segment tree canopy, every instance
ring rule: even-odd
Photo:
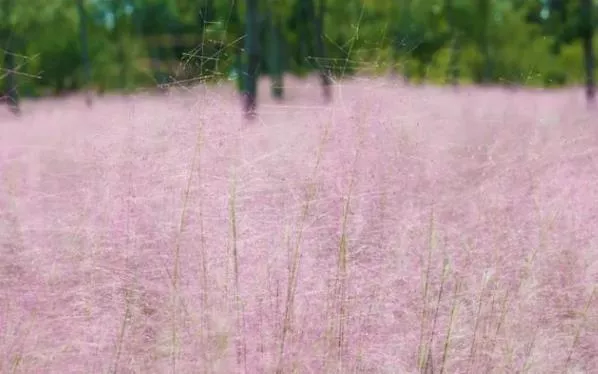
[[[589,57],[583,50],[593,50],[594,16],[591,10],[597,6],[590,1],[542,0],[288,0],[255,0],[257,11],[254,33],[259,43],[259,74],[269,74],[280,83],[282,71],[298,75],[319,71],[325,78],[346,76],[359,71],[374,75],[391,70],[413,81],[494,83],[525,85],[557,85],[582,83],[586,78]],[[84,89],[105,90],[155,86],[159,84],[184,84],[208,80],[237,79],[241,89],[247,32],[246,0],[1,0],[4,77],[11,74],[20,96],[35,96]],[[282,90],[273,90],[273,94],[282,96]]]

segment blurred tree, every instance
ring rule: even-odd
[[[316,50],[318,61],[321,82],[324,98],[328,101],[332,99],[330,70],[329,71],[324,40],[325,36],[324,31],[324,23],[326,12],[326,0],[318,0],[318,11],[315,17]]]
[[[269,52],[268,55],[270,56],[269,63],[269,70],[271,78],[271,93],[273,97],[280,100],[284,95],[284,81],[283,77],[284,71],[283,65],[284,53],[284,48],[283,35],[281,30],[282,26],[281,18],[282,18],[280,7],[275,7],[274,9],[268,12],[268,19],[270,30]]]
[[[149,65],[154,83],[160,91],[164,92],[168,85],[169,81],[169,72],[164,63],[170,61],[172,54],[172,48],[167,37],[170,33],[175,23],[174,4],[166,1],[158,0],[138,0],[139,11],[137,14],[139,24],[137,27],[142,36],[143,43],[147,49],[147,53],[149,57]]]
[[[552,0],[539,4],[529,5],[527,12],[526,19],[529,23],[541,25],[544,36],[552,37],[553,42],[549,52],[554,55],[559,55],[562,51],[564,45],[569,45],[580,39],[583,53],[583,68],[585,76],[586,97],[589,101],[593,100],[595,93],[594,68],[595,58],[593,48],[593,36],[595,32],[594,22],[595,24],[594,14],[595,6],[591,0],[581,0],[578,2],[574,2],[563,0]],[[566,78],[559,79],[564,82]]]
[[[81,61],[84,67],[84,73],[83,86],[87,88],[91,81],[91,64],[89,58],[89,51],[87,31],[87,14],[84,7],[83,0],[77,0],[77,7],[79,15],[80,42],[81,52]],[[86,102],[88,106],[92,106],[92,100],[91,95],[88,90],[86,93]]]
[[[418,63],[418,76],[422,81],[427,78],[428,71],[437,53],[448,45],[452,38],[450,30],[447,26],[440,4],[429,4],[428,2],[427,6],[419,5],[423,8],[418,9],[416,14],[419,27],[420,42],[415,47],[412,52],[412,56]]]
[[[476,24],[476,35],[477,33],[476,41],[480,52],[482,56],[481,68],[478,73],[477,80],[482,83],[489,83],[492,78],[492,64],[490,38],[490,30],[493,17],[492,16],[492,4],[490,0],[477,0],[477,12],[478,16]]]
[[[243,33],[243,27],[239,13],[239,5],[238,7],[239,0],[231,0],[230,21],[227,31],[233,35],[230,44],[233,50],[233,59],[234,59],[232,72],[236,81],[238,92],[245,93],[245,83],[242,54],[244,38]]]
[[[423,37],[423,27],[418,23],[418,19],[414,16],[414,12],[412,8],[412,0],[401,0],[400,4],[397,10],[399,13],[396,18],[396,22],[391,21],[394,25],[393,62],[394,67],[400,59],[403,66],[402,73],[404,80],[408,82],[411,78],[412,74],[408,61],[413,55],[414,50],[421,44]]]
[[[255,98],[260,67],[272,77],[272,95],[283,95],[282,79],[284,71],[301,76],[316,71],[322,82],[324,97],[330,94],[331,75],[343,77],[360,69],[370,72],[388,65],[380,61],[388,61],[393,69],[400,64],[403,76],[450,83],[466,81],[553,85],[585,82],[588,97],[594,96],[594,64],[593,45],[595,4],[590,0],[569,1],[563,0],[384,0],[360,1],[329,0],[70,0],[0,0],[3,24],[0,30],[3,39],[4,86],[6,95],[13,95],[11,102],[19,100],[16,94],[17,80],[21,97],[94,87],[105,89],[149,85],[216,80],[227,72],[244,94],[244,107],[255,108]],[[263,7],[262,17],[250,10],[255,5],[256,12]]]
[[[127,30],[126,18],[129,7],[134,5],[125,0],[110,0],[110,7],[108,11],[109,22],[112,30],[111,35],[111,39],[117,50],[117,62],[119,69],[120,78],[119,79],[118,87],[126,89],[128,88],[128,63],[125,50],[126,46]]]
[[[1,31],[4,44],[4,72],[5,82],[4,89],[6,97],[6,101],[11,111],[16,114],[20,113],[19,102],[19,98],[17,88],[16,75],[15,52],[15,38],[12,18],[13,14],[13,0],[3,0],[2,6],[3,20],[4,27],[2,27]]]
[[[456,85],[458,84],[460,72],[459,67],[459,57],[461,46],[462,33],[458,26],[459,25],[457,16],[459,11],[454,4],[454,0],[445,0],[444,7],[444,15],[446,19],[449,36],[451,40],[448,66],[446,73],[446,81],[452,85]]]
[[[252,118],[256,115],[257,92],[257,81],[259,72],[260,52],[258,29],[258,17],[259,13],[257,0],[247,0],[246,5],[246,25],[245,48],[246,59],[244,72],[245,76],[244,108],[247,118]]]
[[[593,7],[592,0],[581,0],[580,12],[581,10],[580,34],[582,41],[584,56],[584,60],[586,72],[586,96],[589,101],[594,99],[595,94],[594,73],[594,57],[593,44],[594,26]]]
[[[298,61],[301,67],[305,68],[313,60],[314,54],[312,41],[314,40],[313,35],[313,27],[314,17],[313,0],[298,0],[296,9],[298,25],[297,29],[298,39],[299,37]]]
[[[199,22],[202,31],[212,22],[213,22],[215,18],[214,11],[214,0],[201,0],[200,4],[200,8],[198,14]]]

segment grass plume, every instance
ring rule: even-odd
[[[259,122],[245,123],[232,88],[225,85],[172,88],[168,94],[104,95],[87,108],[79,96],[22,102],[23,116],[4,118],[0,149],[0,372],[158,372],[162,373],[361,372],[423,373],[592,371],[597,366],[596,290],[590,291],[598,274],[598,255],[594,225],[598,202],[596,125],[574,90],[546,91],[463,86],[456,90],[361,77],[335,83],[335,101],[325,106],[313,91],[316,82],[286,79],[289,94],[284,103],[262,98]]]

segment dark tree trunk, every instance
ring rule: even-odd
[[[329,102],[332,98],[331,85],[331,76],[326,54],[324,39],[324,20],[326,9],[326,4],[325,0],[319,0],[318,15],[317,13],[315,21],[316,33],[316,52],[318,57],[318,61],[320,76],[324,99]]]
[[[309,48],[308,44],[309,36],[309,16],[307,13],[307,5],[310,0],[299,0],[300,2],[298,9],[299,13],[298,18],[299,25],[297,29],[299,42],[299,63],[302,68],[309,64]]]
[[[89,57],[88,41],[87,28],[87,15],[84,7],[83,0],[77,0],[77,5],[79,16],[80,41],[81,45],[81,60],[84,70],[83,87],[85,87],[87,91],[85,97],[86,105],[91,106],[92,104],[92,99],[91,95],[89,91],[89,85],[91,82],[91,65]]]
[[[237,74],[236,81],[238,91],[243,94],[245,91],[244,89],[245,83],[242,50],[241,44],[238,40],[242,40],[242,36],[243,32],[238,9],[238,0],[232,0],[231,19],[229,28],[234,38],[234,42],[232,44],[234,59],[233,63],[236,74]]]
[[[119,27],[119,23],[120,1],[122,0],[112,0],[112,11],[114,18],[114,28],[112,34],[113,40],[117,47],[117,59],[119,66],[120,79],[119,86],[121,88],[127,89],[128,85],[128,73],[124,40],[125,35],[121,31],[121,27]]]
[[[200,8],[200,12],[199,16],[200,20],[200,25],[202,33],[208,25],[214,20],[214,5],[213,0],[203,0]]]
[[[245,50],[246,54],[245,73],[245,77],[244,110],[247,118],[254,118],[256,114],[257,100],[257,82],[258,78],[260,57],[259,50],[258,23],[258,4],[257,0],[247,0],[246,21],[246,35]]]
[[[591,35],[583,39],[584,57],[586,73],[586,96],[589,101],[594,99],[595,95],[594,70],[594,54],[592,44],[593,37]]]
[[[593,100],[595,96],[594,67],[593,35],[594,34],[592,0],[582,0],[581,7],[583,28],[582,31],[582,40],[584,55],[584,61],[586,73],[586,97],[589,102]]]
[[[489,31],[489,21],[491,17],[491,4],[489,0],[479,0],[479,10],[481,17],[480,21],[482,25],[479,40],[479,48],[483,58],[482,65],[481,79],[482,83],[488,83],[492,77],[492,61],[490,48]]]
[[[283,66],[283,39],[279,17],[278,15],[270,13],[270,64],[269,68],[271,77],[271,91],[272,97],[279,100],[283,99],[284,93]]]
[[[312,29],[314,20],[318,23],[315,19],[315,14],[313,0],[298,0],[297,7],[296,9],[298,13],[296,17],[298,23],[297,28],[299,48],[298,49],[298,61],[300,68],[305,68],[309,72],[313,66],[313,58],[311,58],[313,52],[313,42],[315,41],[313,36],[314,30]]]

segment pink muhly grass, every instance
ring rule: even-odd
[[[245,122],[231,87],[197,87],[187,91],[173,89],[166,95],[138,94],[127,97],[107,94],[88,108],[79,97],[23,102],[21,118],[3,116],[0,148],[0,365],[2,373],[169,372],[187,373],[336,372],[408,373],[592,372],[598,365],[598,303],[595,289],[598,276],[598,142],[598,130],[581,94],[573,90],[544,91],[523,89],[406,87],[383,79],[355,79],[335,86],[335,102],[322,106],[316,81],[287,80],[288,100],[281,104],[265,97],[268,82],[262,82],[258,119],[250,123]]]

